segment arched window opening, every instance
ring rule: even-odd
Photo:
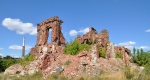
[[[48,43],[51,43],[52,41],[52,29],[50,27],[48,35]]]

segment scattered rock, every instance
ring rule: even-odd
[[[63,66],[59,66],[55,68],[51,73],[51,74],[55,73],[59,73],[63,71],[64,69],[64,67]]]
[[[24,67],[19,64],[16,64],[11,66],[5,70],[4,74],[10,74],[11,75],[20,74],[23,69],[24,71]]]

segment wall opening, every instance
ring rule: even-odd
[[[51,43],[52,41],[52,31],[51,27],[48,31],[48,43]]]

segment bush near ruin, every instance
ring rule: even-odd
[[[75,55],[82,51],[89,51],[90,46],[87,44],[80,44],[79,41],[75,40],[76,41],[71,41],[68,43],[66,45],[64,50],[65,54]]]

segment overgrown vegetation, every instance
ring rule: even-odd
[[[24,57],[23,59],[19,59],[18,62],[19,63],[24,66],[28,65],[28,64],[34,60],[34,56],[29,54],[25,56]]]
[[[129,66],[125,67],[123,71],[124,71],[124,74],[127,79],[131,79],[135,76],[137,76],[134,74],[138,73],[134,70],[136,69],[131,69],[131,67],[127,67]]]
[[[0,72],[6,71],[5,70],[5,69],[12,65],[16,63],[17,60],[10,58],[6,59],[2,58],[4,59],[0,59]]]
[[[106,49],[101,47],[98,47],[98,52],[100,56],[101,57],[105,58],[106,54]]]
[[[88,51],[90,48],[91,47],[87,44],[80,44],[80,42],[76,40],[74,41],[70,41],[70,42],[66,44],[66,46],[64,50],[65,54],[75,55],[82,51]]]
[[[24,58],[12,58],[11,56],[7,56],[3,58],[0,59],[0,72],[4,72],[5,70],[5,69],[14,64],[19,63],[24,66],[28,65],[30,62],[34,60],[34,56],[27,54],[29,55],[24,56]]]
[[[116,52],[115,56],[116,58],[120,58],[123,59],[123,54],[122,53],[118,51],[119,52]]]
[[[150,76],[150,52],[144,52],[143,49],[135,49],[134,47],[133,51],[133,55],[134,53],[132,60],[131,61],[137,64],[137,65],[145,67],[145,69],[144,69],[147,75],[148,73]]]

